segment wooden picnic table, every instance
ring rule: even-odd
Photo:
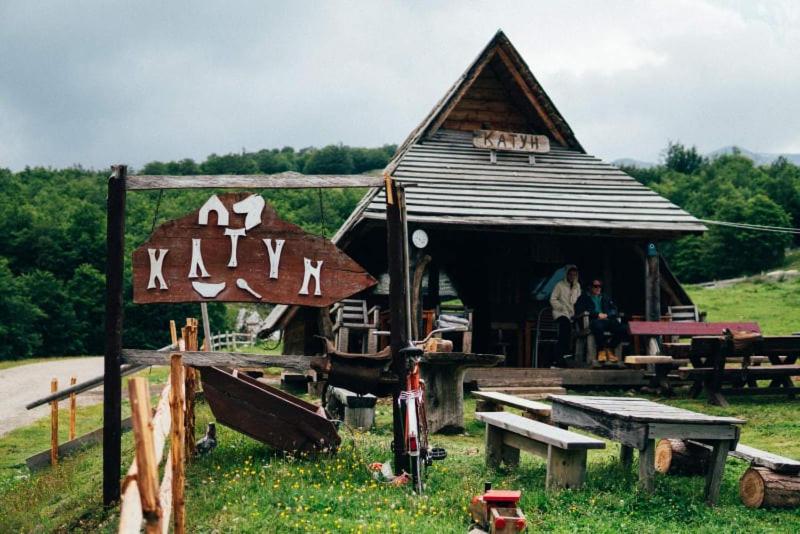
[[[767,336],[754,340],[751,347],[744,353],[737,353],[732,339],[721,336],[697,336],[692,338],[689,358],[693,367],[679,367],[679,374],[694,381],[690,393],[695,398],[705,389],[711,404],[728,406],[724,394],[786,394],[791,396],[800,391],[793,383],[792,376],[800,376],[800,367],[797,363],[800,353],[800,336]],[[741,359],[741,366],[733,368],[726,367],[725,363],[733,359]],[[769,360],[770,366],[757,365],[765,356]],[[758,380],[771,380],[766,387],[759,385]]]
[[[628,467],[632,462],[633,449],[639,450],[639,484],[645,491],[652,492],[654,488],[655,450],[656,440],[661,438],[688,439],[712,445],[711,464],[706,478],[705,499],[710,506],[716,504],[728,451],[736,448],[740,432],[739,425],[744,424],[744,420],[738,418],[713,416],[674,407],[639,398],[562,395],[550,395],[553,423],[564,428],[575,427],[617,442],[622,444],[620,461]]]
[[[752,322],[707,322],[683,321],[679,322],[661,321],[632,321],[628,323],[631,336],[680,336],[689,337],[709,335],[722,335],[724,330],[754,332],[761,333],[758,323]]]
[[[455,433],[464,431],[463,384],[464,374],[468,368],[479,367],[493,367],[505,359],[503,355],[465,353],[461,352],[428,352],[423,355],[420,364],[421,376],[425,383],[426,403],[426,415],[429,433],[440,432]]]

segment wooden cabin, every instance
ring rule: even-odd
[[[697,219],[612,165],[588,154],[511,42],[499,31],[451,88],[399,148],[385,172],[407,184],[407,217],[410,234],[421,228],[429,240],[422,250],[411,244],[412,273],[414,258],[430,257],[420,300],[428,318],[445,301],[458,301],[473,314],[472,351],[486,353],[505,352],[508,366],[532,366],[537,326],[549,302],[537,299],[537,288],[567,262],[578,265],[582,284],[599,277],[626,316],[644,316],[646,308],[646,260],[648,245],[707,230]],[[334,241],[379,280],[387,275],[384,190],[370,190],[334,237]],[[321,345],[313,337],[319,330],[317,311],[279,308],[273,313],[272,324],[284,326],[286,353],[318,353]],[[544,154],[476,148],[473,138],[475,130],[493,130],[545,136],[551,149]],[[660,308],[665,314],[668,306],[692,303],[662,259],[660,263]],[[361,299],[388,311],[387,284],[380,284]],[[544,350],[539,366],[550,365]]]

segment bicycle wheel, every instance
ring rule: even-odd
[[[409,456],[411,474],[413,491],[419,495],[423,495],[424,485],[423,479],[424,463],[424,459],[421,454],[416,456]]]

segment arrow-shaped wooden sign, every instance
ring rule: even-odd
[[[133,286],[135,303],[202,302],[256,302],[324,307],[359,292],[376,284],[376,280],[359,265],[328,240],[305,232],[300,227],[282,220],[261,196],[245,193],[231,193],[222,195],[212,195],[200,209],[189,215],[163,224],[157,228],[148,241],[133,252]]]

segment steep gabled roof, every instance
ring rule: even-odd
[[[647,236],[653,239],[703,232],[707,229],[695,218],[614,166],[586,153],[569,126],[533,75],[527,65],[505,35],[499,30],[469,67],[399,148],[384,172],[416,187],[407,191],[408,221],[435,224],[563,228],[596,232],[608,230]],[[528,154],[497,152],[495,163],[490,162],[488,151],[473,147],[471,131],[482,128],[546,135],[552,144],[550,153],[536,155],[535,164],[529,163]],[[334,237],[336,243],[361,221],[385,218],[384,191],[374,188],[364,198]]]

